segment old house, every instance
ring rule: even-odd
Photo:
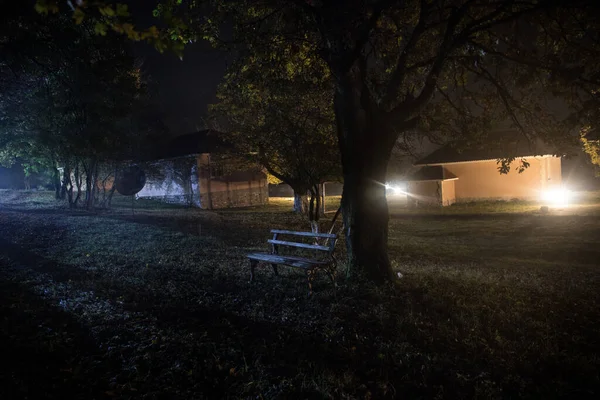
[[[562,184],[561,167],[561,157],[554,155],[542,145],[535,146],[523,141],[506,141],[498,145],[481,148],[462,149],[449,144],[418,160],[414,165],[420,168],[408,178],[407,189],[409,204],[425,203],[446,206],[454,203],[487,200],[541,200],[549,190],[559,190]],[[498,159],[514,158],[508,173],[500,174]],[[528,163],[528,168],[521,170],[522,162]]]
[[[145,163],[146,183],[144,187],[136,196],[140,198],[150,198],[172,203],[188,204],[205,209],[252,206],[268,203],[268,186],[266,176],[259,167],[251,165],[232,152],[232,146],[221,140],[219,132],[208,130],[198,132],[179,136],[158,150],[151,160]]]

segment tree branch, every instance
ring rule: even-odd
[[[406,63],[410,53],[420,38],[421,34],[425,31],[425,25],[427,4],[425,0],[420,0],[420,6],[419,19],[406,44],[400,53],[397,60],[394,71],[387,85],[387,89],[383,99],[384,106],[390,106],[397,95],[398,91],[402,84],[407,71],[406,68]]]

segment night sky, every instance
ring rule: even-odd
[[[187,45],[182,60],[172,53],[167,52],[160,54],[151,46],[144,43],[133,44],[135,54],[144,60],[143,68],[158,91],[159,97],[166,116],[166,121],[173,137],[202,128],[202,121],[207,112],[207,105],[215,101],[216,89],[222,78],[227,64],[227,53],[213,49],[206,41]],[[141,27],[146,27],[158,23],[156,19],[152,17],[152,11],[156,2],[149,0],[129,0],[129,4],[136,23]]]

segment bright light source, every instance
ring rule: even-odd
[[[405,190],[405,185],[401,184],[403,183],[393,185],[389,183],[386,183],[385,186],[387,192],[395,195],[400,194],[407,194]]]
[[[560,206],[564,206],[568,204],[572,196],[571,192],[564,188],[556,188],[543,191],[541,195],[541,198],[543,202],[549,205]]]

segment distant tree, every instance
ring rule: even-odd
[[[211,111],[216,118],[225,122],[229,129],[228,138],[242,154],[265,167],[270,175],[291,186],[294,191],[294,211],[307,213],[311,221],[318,221],[320,209],[320,184],[326,181],[340,179],[341,172],[332,105],[331,88],[323,67],[307,66],[305,70],[291,71],[285,76],[269,73],[269,68],[262,68],[269,61],[256,58],[251,62],[236,64],[231,67],[217,94],[219,102],[211,106]],[[308,192],[310,198],[308,207],[304,208],[302,199]]]
[[[0,138],[4,144],[3,163],[19,158],[26,167],[41,166],[54,169],[58,197],[66,197],[73,208],[81,201],[86,208],[92,208],[97,200],[99,170],[103,164],[134,158],[146,136],[162,128],[153,110],[139,67],[129,53],[122,39],[112,33],[105,36],[97,36],[88,24],[75,25],[61,14],[43,18],[24,7],[15,7],[0,29],[6,37],[2,50],[9,68],[2,75],[2,90],[6,95],[0,101],[0,112],[3,117]],[[60,191],[57,178],[58,166],[62,167],[63,177]]]
[[[498,122],[508,121],[529,139],[542,138],[559,145],[576,142],[576,136],[568,130],[587,119],[588,105],[596,100],[599,80],[597,57],[600,31],[598,27],[598,2],[594,0],[413,0],[401,1],[379,0],[291,0],[223,1],[213,0],[186,2],[171,0],[155,11],[173,22],[174,38],[193,39],[206,38],[216,45],[234,45],[241,58],[272,60],[265,68],[285,74],[288,68],[295,69],[301,59],[321,59],[327,66],[334,90],[334,108],[344,181],[342,204],[349,266],[352,272],[363,273],[371,280],[382,282],[394,279],[387,252],[388,214],[384,183],[388,161],[400,134],[412,131],[476,140]],[[560,108],[551,99],[561,99]]]

